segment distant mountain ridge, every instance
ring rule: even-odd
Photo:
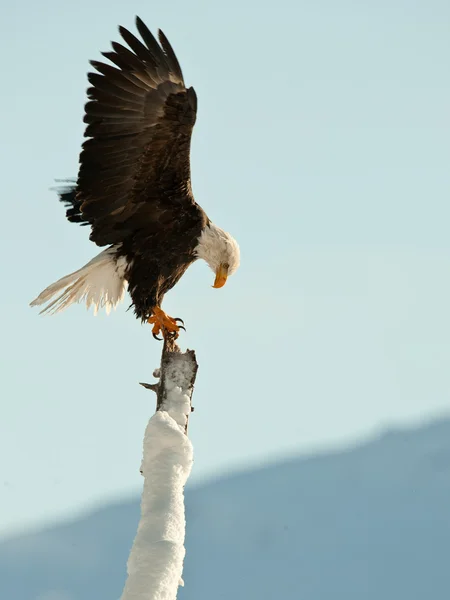
[[[179,600],[341,600],[449,600],[450,591],[450,417],[420,427],[390,431],[365,444],[343,451],[298,458],[250,471],[228,476],[187,490],[187,554],[184,577],[186,587],[179,592]],[[126,575],[126,563],[139,518],[139,504],[137,500],[109,505],[74,521],[0,542],[0,599],[5,600],[117,600],[120,596]]]

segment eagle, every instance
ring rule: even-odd
[[[40,313],[56,313],[76,302],[85,302],[88,308],[92,305],[95,313],[102,307],[108,312],[121,301],[128,287],[135,315],[140,321],[151,323],[153,336],[178,336],[184,322],[167,315],[161,307],[164,296],[180,279],[191,264],[198,259],[203,259],[215,273],[214,288],[221,288],[239,266],[240,252],[238,244],[231,235],[213,223],[202,208],[195,202],[191,186],[190,159],[191,138],[197,111],[197,97],[193,87],[186,88],[179,62],[168,40],[162,31],[158,31],[159,43],[141,19],[136,16],[136,26],[142,40],[123,27],[118,29],[126,45],[112,41],[112,51],[101,53],[111,64],[98,61],[89,62],[96,71],[88,73],[89,85],[84,117],[86,141],[82,144],[77,180],[58,189],[59,199],[65,206],[68,221],[91,227],[90,240],[104,249],[82,268],[60,279],[45,289],[30,305],[46,305]]]

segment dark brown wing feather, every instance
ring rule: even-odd
[[[137,16],[136,25],[145,45],[123,27],[118,29],[130,49],[118,43],[112,43],[113,51],[103,53],[115,66],[96,61],[90,63],[99,73],[90,73],[88,77],[92,87],[88,89],[89,100],[85,107],[86,137],[90,138],[83,145],[77,182],[76,201],[81,208],[82,219],[92,224],[91,240],[101,245],[120,243],[128,236],[148,227],[150,231],[160,218],[163,209],[167,221],[176,219],[177,212],[183,214],[193,203],[190,181],[190,140],[196,117],[197,103],[194,88],[186,89],[179,63],[166,37],[159,31],[160,46],[142,21]]]

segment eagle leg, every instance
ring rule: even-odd
[[[160,307],[156,306],[152,310],[152,316],[148,319],[148,323],[153,325],[152,332],[153,336],[158,339],[156,336],[161,332],[163,336],[169,335],[175,337],[175,340],[179,335],[179,329],[185,329],[182,325],[178,325],[177,321],[184,322],[180,319],[175,319],[166,314]]]

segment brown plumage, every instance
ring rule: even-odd
[[[196,120],[197,98],[193,88],[186,88],[179,63],[166,37],[159,31],[159,44],[143,22],[137,16],[136,25],[144,43],[123,27],[118,28],[129,49],[113,41],[113,50],[102,54],[113,64],[91,61],[97,73],[89,73],[88,101],[85,106],[86,140],[82,146],[78,176],[75,185],[60,189],[60,199],[68,208],[66,214],[69,221],[91,226],[90,239],[98,245],[109,247],[81,269],[59,280],[44,290],[31,304],[38,305],[51,301],[44,311],[56,312],[84,299],[88,305],[104,306],[109,309],[120,301],[127,282],[136,316],[144,321],[150,318],[156,332],[161,328],[177,332],[178,326],[160,310],[163,295],[175,285],[191,263],[202,257],[216,273],[215,287],[221,287],[239,265],[239,247],[230,235],[212,223],[193,197],[190,177],[190,147],[192,131]]]
[[[99,246],[121,244],[117,254],[126,256],[130,264],[127,279],[137,317],[147,319],[154,304],[160,305],[164,293],[174,285],[195,258],[194,252],[198,237],[209,220],[204,212],[194,201],[190,177],[190,143],[197,110],[197,98],[193,88],[186,89],[178,61],[166,37],[159,31],[160,46],[141,19],[137,16],[136,24],[145,46],[133,34],[120,26],[119,31],[131,50],[116,42],[112,43],[113,51],[103,53],[115,66],[92,60],[91,65],[100,73],[89,73],[88,78],[92,86],[87,91],[89,100],[85,106],[86,138],[80,156],[80,167],[72,204],[80,209],[74,212],[73,207],[67,211],[68,220],[89,223],[93,229],[89,238]]]

